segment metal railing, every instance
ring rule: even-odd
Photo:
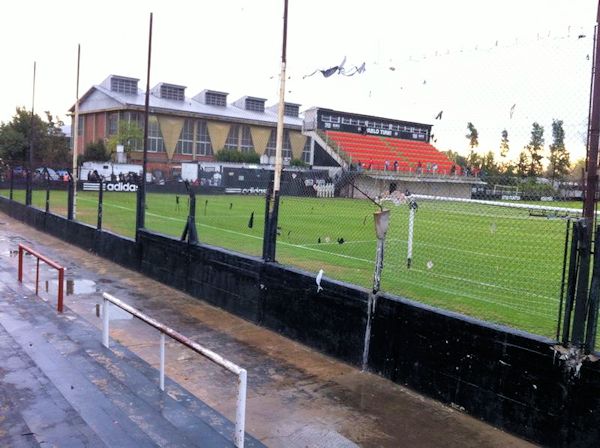
[[[18,281],[22,283],[23,281],[23,255],[25,251],[35,257],[36,257],[36,269],[35,292],[38,296],[39,288],[39,272],[40,260],[44,262],[51,267],[57,269],[58,273],[58,290],[57,311],[61,313],[63,312],[64,281],[64,276],[65,268],[57,263],[51,260],[27,246],[19,243],[18,250]]]
[[[156,329],[160,332],[160,389],[164,392],[165,348],[165,335],[207,358],[216,364],[237,375],[238,379],[238,392],[236,408],[236,414],[234,440],[235,447],[244,447],[245,421],[246,396],[247,382],[247,371],[219,355],[195,342],[169,327],[155,320],[129,305],[107,293],[103,293],[103,307],[102,311],[103,325],[103,345],[109,349],[109,307],[111,303],[116,306],[122,309]]]

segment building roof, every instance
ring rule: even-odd
[[[185,115],[196,115],[208,118],[213,117],[217,119],[228,119],[238,121],[245,121],[260,122],[270,125],[277,125],[277,112],[265,107],[265,112],[250,111],[232,104],[221,106],[208,105],[200,101],[201,96],[197,95],[193,98],[185,97],[184,101],[165,99],[151,94],[149,99],[150,113],[165,113]],[[79,107],[80,113],[94,112],[104,110],[117,110],[126,108],[143,109],[145,105],[145,92],[140,89],[134,94],[115,92],[106,87],[106,81],[101,85],[96,85],[91,88],[80,98]],[[297,127],[302,127],[302,118],[286,116],[284,120],[285,125]],[[69,110],[74,112],[74,104]]]

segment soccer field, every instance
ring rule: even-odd
[[[439,307],[546,336],[554,336],[559,304],[567,221],[561,213],[533,213],[529,210],[468,203],[455,203],[422,200],[415,217],[412,267],[406,265],[409,208],[404,204],[396,206],[390,203],[391,217],[386,242],[382,290]],[[372,213],[378,209],[369,201],[352,199],[283,197],[281,201],[276,260],[316,273],[323,268],[325,277],[357,284],[367,288],[372,286],[376,243]],[[197,196],[197,230],[201,242],[256,256],[261,255],[265,206],[264,197],[227,195]],[[180,195],[179,206],[174,195],[150,193],[147,200],[146,228],[180,238],[186,221],[188,205],[186,196]],[[104,192],[103,228],[132,238],[135,224],[135,193]],[[77,219],[96,225],[97,192],[78,192]],[[51,212],[66,215],[66,192],[51,191]],[[44,208],[45,192],[35,191],[33,201],[35,206]],[[23,201],[24,191],[15,191],[15,200]],[[580,208],[581,203],[563,203],[565,207]],[[249,227],[250,216],[254,211],[253,226]]]

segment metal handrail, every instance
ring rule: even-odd
[[[37,259],[36,270],[36,287],[35,291],[37,296],[39,291],[39,262],[41,260],[58,271],[58,290],[57,311],[61,313],[63,312],[64,281],[64,276],[65,268],[57,263],[49,259],[43,255],[29,247],[20,243],[18,246],[18,280],[21,284],[23,281],[23,256],[24,252],[29,253]]]
[[[103,293],[103,345],[109,349],[109,304],[113,304],[131,314],[156,329],[160,332],[160,389],[164,392],[165,340],[165,335],[187,347],[238,376],[238,392],[236,408],[236,416],[234,438],[234,443],[236,447],[244,448],[246,395],[247,383],[247,371],[212,351],[204,347],[178,332],[148,316],[117,298],[107,293]]]

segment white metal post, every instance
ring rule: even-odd
[[[163,332],[161,332],[160,335],[160,387],[161,391],[164,391],[164,382],[165,360],[165,336]]]
[[[416,209],[410,203],[409,208],[409,220],[408,224],[407,259],[407,267],[409,268],[411,267],[413,247],[414,224],[415,212]]]
[[[110,302],[105,298],[103,298],[103,345],[107,348],[109,348],[109,310]]]
[[[238,376],[238,393],[236,411],[236,416],[234,442],[235,446],[239,448],[243,448],[244,444],[245,426],[245,421],[247,378],[247,372],[245,369],[241,369]]]

